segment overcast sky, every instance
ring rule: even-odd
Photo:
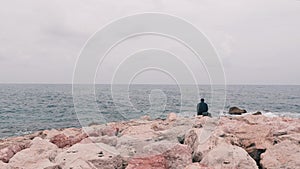
[[[0,5],[0,83],[71,83],[77,56],[88,38],[103,26],[115,19],[129,15],[145,12],[161,12],[171,14],[185,19],[196,26],[205,34],[215,47],[222,61],[228,84],[300,84],[300,1],[296,0],[228,0],[224,1],[218,0],[129,0],[123,1],[115,0],[8,0],[1,0]],[[138,82],[168,83],[164,75],[160,76],[157,72],[151,75],[147,72]],[[180,56],[183,60],[186,56]],[[142,40],[147,41],[147,37]],[[100,73],[105,74],[105,70]]]

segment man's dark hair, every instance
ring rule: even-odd
[[[204,98],[201,98],[201,102],[204,102]]]

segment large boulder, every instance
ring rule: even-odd
[[[225,132],[224,133],[223,138],[228,142],[234,145],[244,148],[258,164],[260,159],[260,154],[264,152],[267,148],[273,145],[272,125],[265,125],[269,123],[269,122],[267,117],[262,116],[246,115],[248,116],[229,118],[220,118],[220,124],[217,128]]]
[[[142,152],[144,147],[154,142],[150,140],[149,141],[130,136],[131,135],[125,135],[119,138],[118,137],[116,148],[121,155],[122,157],[126,157],[127,158],[135,156],[137,153],[141,153]]]
[[[55,159],[56,163],[62,166],[62,168],[68,168],[77,169],[81,168],[90,169],[98,168],[105,169],[110,169],[112,168],[117,169],[121,169],[125,168],[126,164],[115,148],[105,144],[101,143],[94,143],[80,144],[80,143],[72,146],[65,151],[57,155]]]
[[[158,132],[156,137],[154,137],[154,140],[166,140],[175,143],[182,143],[184,142],[184,138],[186,131],[188,131],[190,128],[190,126],[186,125],[182,125],[180,126],[172,127],[172,128],[162,131],[160,131]]]
[[[77,135],[71,136],[66,136],[66,135],[62,133],[57,135],[56,135],[51,138],[50,141],[52,143],[56,145],[60,148],[63,148],[67,146],[71,146],[75,144],[80,142],[82,140],[88,137],[87,136],[85,133],[81,133]]]
[[[2,161],[6,163],[8,163],[9,160],[14,156],[16,152],[14,151],[12,147],[7,147],[0,150],[0,161]]]
[[[187,146],[186,145],[176,144],[164,141],[160,142],[154,143],[144,147],[144,149],[140,156],[138,155],[129,160],[127,169],[137,169],[147,168],[174,169],[183,169],[188,165],[192,163],[191,149]]]
[[[248,153],[257,163],[259,166],[261,155],[263,153],[274,145],[286,140],[290,140],[296,144],[298,144],[299,138],[299,128],[300,124],[298,119],[285,118],[279,117],[272,117],[272,118],[264,116],[246,115],[247,116],[225,117],[220,118],[220,124],[217,129],[224,131],[223,138],[232,144],[241,147],[245,149]]]
[[[69,138],[70,137],[68,137],[64,134],[60,134],[56,135],[50,139],[50,142],[56,145],[58,146],[56,147],[63,148],[71,144]]]
[[[232,115],[241,115],[245,113],[247,113],[247,111],[243,109],[241,109],[237,107],[231,107],[230,106],[229,111],[228,113]]]
[[[44,168],[54,166],[56,166],[55,162],[54,164],[54,160],[55,156],[62,150],[59,150],[57,146],[49,142],[48,141],[38,137],[37,137],[32,140],[30,148],[28,148],[19,152],[12,157],[9,162],[10,165],[17,168],[18,167],[22,169],[29,169]]]
[[[224,143],[223,143],[217,146],[213,149],[206,155],[204,157],[201,161],[200,163],[208,166],[209,167],[218,169],[230,169],[234,168],[249,169],[258,169],[258,166],[257,166],[255,161],[249,156],[245,150],[239,147]]]
[[[218,132],[216,132],[217,127],[216,129],[217,124],[216,119],[208,118],[210,117],[205,117],[195,121],[195,124],[201,124],[202,128],[193,128],[188,131],[185,135],[184,144],[189,146],[193,151],[193,162],[200,162],[205,155],[212,149],[219,144],[225,141],[224,140],[223,138],[218,136]]]
[[[261,160],[260,162],[263,169],[274,169],[279,168],[286,169],[295,168],[299,168],[300,166],[300,145],[288,140],[286,140],[282,142],[274,145],[266,150],[266,152],[261,155]]]
[[[28,147],[27,145],[19,144],[15,144],[17,145],[12,145],[7,147],[0,150],[0,161],[2,161],[6,163],[8,163],[11,158],[18,152]]]

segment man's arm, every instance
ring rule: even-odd
[[[206,103],[205,106],[206,112],[208,112],[208,105]]]

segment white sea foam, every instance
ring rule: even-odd
[[[268,117],[287,117],[296,118],[300,118],[300,114],[299,113],[291,112],[277,112],[263,111],[259,111],[260,112],[265,116]],[[181,112],[177,114],[180,117],[192,117],[196,115],[198,113],[194,112]],[[225,112],[222,110],[220,110],[219,113],[211,112],[214,117],[217,116],[238,116],[236,115],[231,115],[226,112]],[[244,116],[253,114],[257,112],[259,112],[257,111],[252,111],[245,113],[241,115],[237,115],[240,116]]]

